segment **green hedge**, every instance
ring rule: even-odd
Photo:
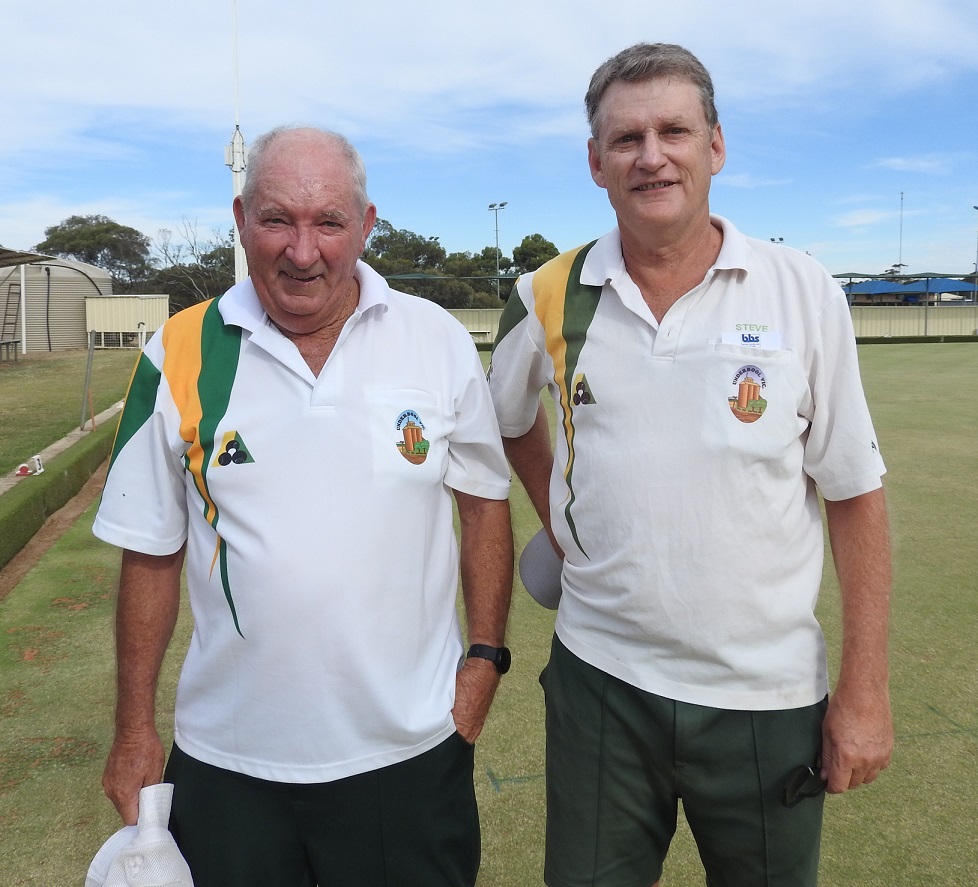
[[[109,422],[45,464],[43,473],[22,480],[0,497],[0,567],[6,565],[30,540],[48,518],[72,499],[110,454],[116,427],[116,422]]]
[[[937,344],[950,343],[978,343],[978,335],[935,335],[931,336],[856,336],[857,344],[910,344],[933,343]]]

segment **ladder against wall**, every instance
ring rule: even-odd
[[[21,287],[19,283],[9,283],[5,296],[2,323],[0,327],[0,340],[7,341],[20,339],[18,326],[21,298]]]

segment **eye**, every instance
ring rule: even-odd
[[[641,137],[635,133],[626,133],[616,137],[613,141],[613,145],[627,145],[639,141]]]

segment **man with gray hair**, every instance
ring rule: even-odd
[[[545,880],[552,887],[647,887],[660,878],[681,801],[712,887],[809,887],[816,884],[824,792],[839,793],[870,782],[889,764],[894,734],[888,698],[887,635],[890,571],[881,459],[862,388],[846,298],[834,280],[806,254],[745,236],[709,209],[709,186],[726,159],[710,75],[696,57],[680,46],[639,43],[599,66],[587,92],[589,170],[617,213],[616,230],[521,277],[505,307],[493,354],[490,385],[507,454],[528,492],[558,558],[560,596],[550,662],[541,677],[547,705],[547,840]],[[822,574],[823,537],[818,494],[823,498],[843,609],[842,666],[830,696],[823,634],[813,612]],[[539,394],[546,387],[554,400],[557,418],[555,455]]]
[[[246,188],[233,207],[251,276],[219,298],[176,314],[148,344],[131,383],[94,532],[123,550],[117,621],[118,686],[115,737],[102,782],[126,823],[136,822],[139,789],[163,780],[174,785],[170,827],[199,887],[306,887],[337,884],[365,887],[472,887],[480,864],[480,834],[473,782],[473,747],[510,654],[503,645],[512,583],[512,544],[508,504],[509,475],[480,359],[466,330],[435,304],[394,291],[359,258],[376,218],[358,153],[340,136],[310,128],[285,128],[262,136],[252,148]],[[155,724],[156,679],[177,618],[183,563],[195,625],[176,694],[174,744],[164,770],[164,750]],[[469,645],[466,653],[455,605],[460,566]],[[453,498],[461,520],[460,552],[453,529]]]

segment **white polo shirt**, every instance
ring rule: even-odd
[[[134,377],[94,529],[100,539],[147,554],[168,554],[188,541],[187,576],[195,628],[176,694],[176,742],[191,756],[217,766],[280,782],[322,782],[396,763],[433,747],[453,732],[454,677],[464,650],[455,608],[458,563],[451,489],[490,499],[507,498],[509,477],[479,357],[465,328],[432,302],[390,290],[382,278],[361,262],[357,270],[362,296],[321,373],[315,378],[295,348],[266,318],[249,279],[219,298],[176,315],[149,342]]]
[[[550,510],[556,536],[566,555],[556,631],[568,648],[587,662],[639,688],[673,699],[712,707],[752,710],[793,708],[813,704],[828,692],[823,636],[813,613],[821,577],[824,541],[815,487],[828,499],[845,499],[875,490],[884,471],[862,389],[847,303],[840,286],[812,259],[788,248],[746,238],[725,220],[714,217],[724,236],[720,255],[702,283],[677,301],[658,324],[625,269],[617,230],[521,278],[505,309],[492,361],[490,386],[503,437],[519,437],[532,425],[540,390],[546,386],[556,400],[558,421]]]

